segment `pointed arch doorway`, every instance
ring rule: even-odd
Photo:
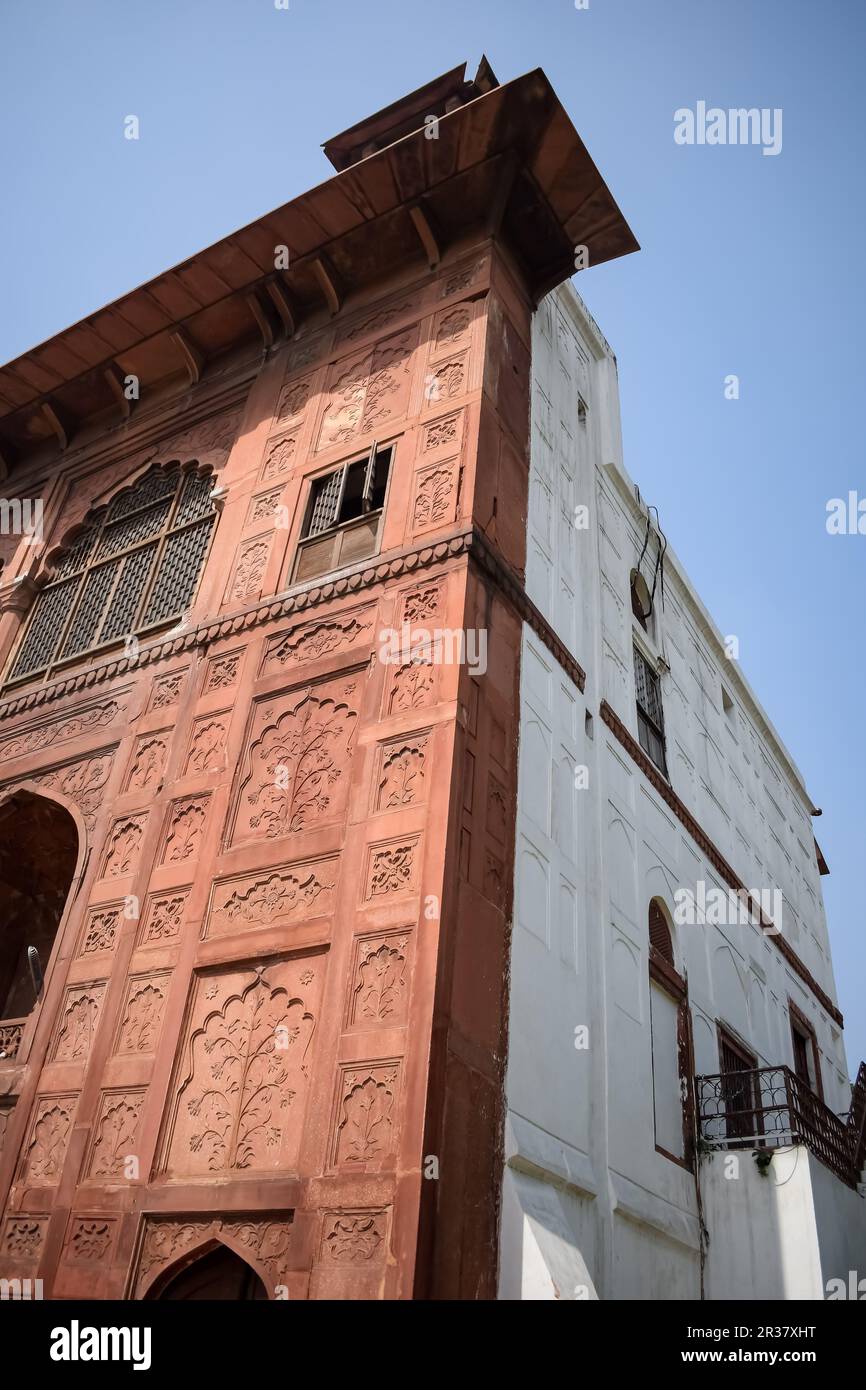
[[[26,1023],[41,996],[40,984],[48,968],[79,864],[81,845],[78,826],[71,813],[59,802],[23,788],[0,803],[0,1051],[7,1060],[17,1055]]]
[[[179,1300],[240,1301],[268,1301],[268,1294],[263,1283],[253,1268],[225,1245],[219,1243],[189,1263],[165,1283],[154,1296],[159,1301]]]

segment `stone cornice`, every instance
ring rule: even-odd
[[[519,577],[508,568],[478,531],[460,531],[431,544],[410,548],[374,564],[362,563],[334,579],[265,598],[252,605],[141,647],[137,658],[114,657],[46,684],[23,689],[19,695],[10,692],[0,705],[0,721],[116,677],[190,650],[204,648],[218,640],[314,608],[333,599],[356,594],[389,579],[411,577],[413,573],[461,556],[470,557],[532,628],[579,687],[584,690],[585,673],[526,594]]]
[[[664,777],[655,766],[608,703],[603,700],[600,706],[601,718],[675,815],[727,885],[737,891],[748,893],[748,889]],[[776,932],[767,935],[794,971],[837,1024],[843,1026],[842,1014],[796,953],[780,934]],[[766,925],[772,926],[761,914]]]

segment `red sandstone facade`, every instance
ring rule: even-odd
[[[14,1014],[0,1021],[0,1277],[40,1277],[49,1298],[153,1298],[212,1249],[234,1251],[273,1298],[494,1297],[515,799],[520,630],[526,618],[580,676],[523,592],[529,404],[529,319],[537,296],[570,273],[576,242],[603,259],[633,248],[629,232],[541,73],[500,88],[485,67],[473,85],[458,70],[328,146],[338,177],[0,372],[0,447],[8,472],[5,496],[45,499],[44,544],[4,535],[0,626],[0,879],[8,922],[26,922],[39,945],[45,988],[35,1007],[20,957],[8,965]],[[208,548],[191,604],[139,636],[138,654],[116,641],[14,680],[35,594],[56,577],[90,519],[158,469],[177,474],[207,481]],[[371,451],[391,449],[384,505],[340,537],[336,571],[302,577],[314,482]],[[439,660],[427,644],[433,629],[487,633],[487,671]],[[382,660],[382,632],[410,631],[414,660]],[[426,141],[418,115],[441,112],[440,139]],[[141,378],[141,398],[131,409],[121,390],[129,372]],[[271,270],[277,244],[292,248],[289,269]]]

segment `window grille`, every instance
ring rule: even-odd
[[[40,594],[11,669],[10,682],[51,670],[54,665],[182,615],[195,594],[215,521],[212,474],[185,471],[176,465],[168,468],[154,466],[133,486],[123,491],[91,518],[88,526],[60,556],[51,579]]]
[[[644,750],[660,770],[666,775],[663,711],[659,678],[640,651],[635,647],[634,656],[639,740]]]

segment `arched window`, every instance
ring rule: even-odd
[[[657,899],[653,899],[650,904],[649,911],[649,935],[650,943],[669,965],[674,966],[674,957],[673,946],[670,928],[663,910]]]
[[[686,1167],[690,1162],[692,1114],[692,1097],[691,1027],[686,982],[676,970],[671,928],[664,908],[658,899],[652,899],[648,909],[650,1014],[654,1121],[656,1150]]]
[[[39,596],[9,676],[10,681],[53,669],[57,664],[159,626],[182,615],[195,594],[214,523],[213,478],[210,472],[172,465],[153,467],[133,485],[116,495],[108,505],[89,515],[85,528],[61,551],[50,579]]]
[[[22,789],[0,805],[0,1060],[16,1058],[27,1019],[37,1000],[41,981],[52,955],[55,939],[73,881],[79,850],[78,832],[71,816],[60,804]]]

